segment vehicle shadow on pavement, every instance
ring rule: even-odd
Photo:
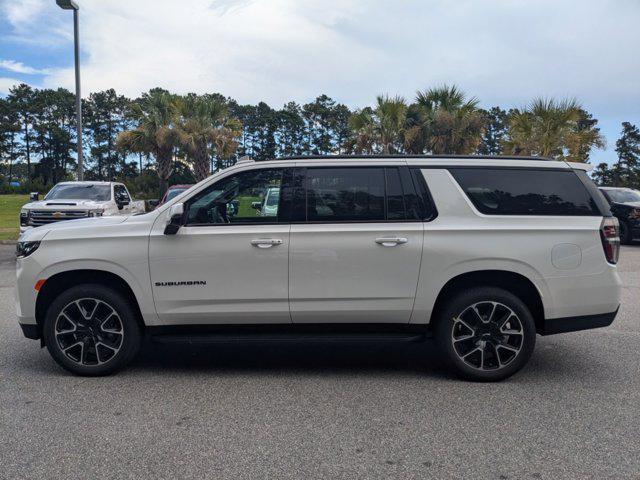
[[[439,358],[438,353],[433,342],[395,345],[330,343],[296,344],[241,343],[231,344],[198,345],[180,344],[159,344],[147,341],[131,368],[148,370],[173,372],[190,370],[200,372],[232,371],[272,372],[276,371],[303,372],[363,373],[397,372],[433,375],[439,377],[450,377]]]
[[[371,344],[316,343],[308,345],[246,343],[214,345],[160,344],[146,341],[136,361],[126,370],[152,371],[156,374],[192,373],[197,374],[271,373],[288,374],[349,375],[366,376],[384,374],[399,374],[443,380],[460,381],[445,367],[433,340],[424,343],[375,345]],[[539,337],[538,347],[531,360],[514,379],[527,382],[565,382],[569,379],[594,381],[598,377],[605,381],[611,373],[606,364],[595,365],[589,349],[572,344],[555,345]],[[585,364],[594,367],[585,369]]]

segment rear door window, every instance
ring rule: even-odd
[[[385,221],[385,172],[384,168],[375,167],[373,168],[307,168],[307,221],[315,222]]]
[[[555,170],[515,168],[451,168],[450,171],[474,205],[481,213],[497,215],[536,215],[559,216],[602,216],[597,203],[592,197],[580,178],[571,170],[563,171]]]

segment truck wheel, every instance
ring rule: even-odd
[[[99,284],[85,284],[70,288],[57,297],[48,308],[43,327],[43,334],[48,351],[57,363],[74,374],[86,376],[98,376],[113,373],[128,364],[136,356],[141,344],[142,336],[135,312],[130,303],[123,295],[114,290]]]
[[[455,296],[436,319],[436,340],[447,364],[456,374],[466,379],[477,381],[497,381],[507,378],[522,368],[528,361],[534,349],[536,337],[535,323],[526,305],[514,295],[502,289],[493,287],[481,287],[468,290]]]

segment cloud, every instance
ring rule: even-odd
[[[39,15],[43,13],[47,5],[46,0],[22,0],[18,1],[10,0],[5,0],[0,5],[0,10],[6,18],[15,28],[19,28],[30,23]]]
[[[521,104],[535,94],[600,98],[628,103],[629,96],[638,98],[636,80],[640,74],[640,62],[634,62],[634,49],[640,42],[639,30],[633,26],[640,20],[640,5],[631,0],[613,1],[517,2],[461,0],[455,3],[434,0],[398,2],[393,5],[359,0],[232,0],[175,2],[170,0],[106,0],[99,2],[81,2],[82,81],[88,91],[112,87],[133,96],[158,84],[179,91],[219,91],[249,101],[265,98],[279,104],[290,98],[311,98],[321,91],[341,97],[349,103],[371,102],[376,93],[398,93],[412,98],[414,90],[441,82],[455,82],[484,101]],[[30,24],[28,35],[32,41],[52,35],[71,41],[71,25],[67,14],[50,2],[28,0],[20,2],[6,1],[2,7],[13,27],[23,29]],[[51,70],[45,81],[48,86],[73,86],[73,67]]]
[[[248,103],[263,99],[276,106],[291,98],[304,102],[323,91],[352,105],[372,102],[377,93],[400,94],[411,99],[417,89],[444,82],[455,82],[484,103],[521,106],[534,96],[575,96],[597,109],[634,111],[640,103],[636,80],[640,75],[640,62],[633,61],[640,34],[635,26],[640,19],[640,4],[631,0],[613,1],[517,2],[461,0],[455,3],[434,0],[398,2],[393,5],[362,0],[222,0],[193,0],[182,2],[153,0],[81,2],[82,81],[85,92],[113,87],[133,97],[156,85],[180,92],[221,92]],[[13,8],[11,19],[23,27],[27,18],[37,26],[29,32],[30,37],[67,36],[65,55],[70,55],[71,29],[67,14],[49,3],[44,11],[40,1],[28,0],[22,13]],[[43,85],[73,87],[73,65],[50,70]]]
[[[17,62],[12,60],[0,60],[0,69],[4,69],[12,72],[31,75],[42,74],[46,74],[50,73],[50,69],[39,69],[35,68],[25,65],[21,62]]]
[[[284,103],[285,97],[303,101],[323,91],[337,90],[338,84],[345,77],[356,83],[360,72],[367,70],[372,62],[382,60],[380,53],[331,26],[340,17],[340,13],[325,15],[326,20],[318,22],[315,15],[303,14],[295,2],[280,0],[265,2],[228,2],[213,4],[208,0],[193,0],[187,3],[138,1],[131,2],[125,11],[118,2],[87,4],[81,28],[84,55],[82,69],[83,86],[91,90],[114,87],[124,93],[134,96],[151,87],[159,85],[183,93],[191,91],[198,93],[216,91],[250,102],[265,100],[275,104]],[[45,80],[45,86],[73,85],[73,68],[67,68],[54,71]],[[347,15],[348,9],[327,2],[327,8]]]
[[[10,88],[21,83],[25,83],[14,78],[2,77],[0,77],[0,94],[4,95],[8,94]]]
[[[535,2],[494,0],[410,0],[399,2],[374,2],[367,0],[153,0],[79,0],[83,93],[114,87],[119,92],[134,97],[156,85],[181,93],[221,92],[245,103],[263,100],[276,107],[289,100],[306,102],[323,92],[353,107],[371,104],[377,94],[398,94],[412,100],[416,90],[443,83],[455,83],[486,106],[521,107],[536,96],[575,97],[616,135],[621,120],[640,121],[640,91],[637,87],[640,70],[636,49],[640,43],[640,3],[636,0],[539,0]],[[59,9],[52,0],[5,1],[2,6],[17,42],[36,44],[58,62],[44,65],[13,55],[36,69],[46,68],[42,86],[73,88],[72,31],[69,13]]]

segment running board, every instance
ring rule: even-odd
[[[223,333],[177,334],[150,334],[152,341],[164,344],[202,344],[265,343],[283,343],[292,344],[325,343],[409,343],[425,341],[427,334],[385,333],[376,334],[369,333],[361,334],[331,334],[273,333],[253,333],[245,333],[241,334]]]
[[[319,343],[377,343],[420,342],[432,336],[426,325],[398,324],[335,324],[251,324],[229,325],[192,325],[152,326],[146,328],[146,333],[153,341],[168,344],[186,343],[191,344],[253,343],[296,343],[300,344]]]

